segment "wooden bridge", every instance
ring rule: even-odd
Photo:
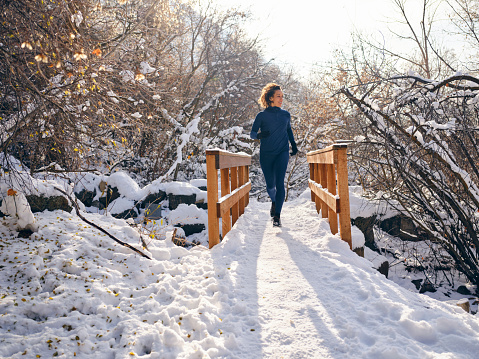
[[[214,149],[216,150],[206,150],[207,178],[208,222],[209,248],[211,248],[220,242],[220,239],[225,237],[242,214],[249,202],[249,193],[251,186],[249,179],[249,167],[251,163],[251,156],[246,154],[237,154],[226,151]],[[316,205],[317,212],[321,214],[323,218],[328,218],[332,234],[338,233],[338,224],[341,239],[347,242],[352,250],[347,161],[347,144],[335,144],[324,149],[310,152],[306,155],[310,170],[309,187],[311,191],[311,199]],[[220,182],[221,186],[221,197],[218,193]],[[218,176],[218,169],[220,173],[220,180]],[[221,219],[221,232],[220,229],[220,217]]]

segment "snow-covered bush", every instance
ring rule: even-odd
[[[457,266],[473,284],[479,284],[479,215],[479,182],[478,119],[479,78],[458,74],[440,81],[433,81],[411,74],[396,77],[370,87],[368,97],[345,87],[340,91],[356,107],[355,119],[359,132],[355,139],[351,160],[358,169],[361,181],[375,197],[388,201],[392,206],[412,220],[428,239],[440,244],[452,256]],[[362,94],[368,89],[365,84]]]

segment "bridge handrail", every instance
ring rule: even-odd
[[[338,233],[338,213],[339,215],[339,229],[341,239],[347,242],[352,250],[352,244],[348,180],[347,159],[347,144],[334,144],[323,149],[309,152],[307,154],[307,160],[309,164],[310,170],[309,188],[311,189],[311,199],[316,205],[317,212],[321,212],[323,218],[329,218],[331,232],[334,234]]]
[[[249,192],[251,189],[251,183],[249,180],[249,167],[251,164],[251,156],[246,154],[239,154],[217,149],[206,149],[207,181],[208,221],[209,249],[220,242],[219,222],[219,218],[222,217],[222,237],[224,238],[238,219],[244,212],[245,207],[249,204]],[[220,170],[221,180],[221,197],[218,199],[218,170]]]

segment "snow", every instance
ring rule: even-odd
[[[207,185],[207,180],[205,179],[193,179],[189,181],[190,184],[196,187],[206,187]]]
[[[140,72],[143,74],[149,74],[156,71],[157,70],[146,62],[141,62],[140,65]]]
[[[72,181],[76,183],[75,188],[75,192],[79,193],[84,189],[93,192],[98,189],[100,182],[104,182],[111,187],[116,187],[121,195],[128,200],[137,201],[141,200],[147,196],[162,191],[168,194],[181,195],[196,195],[196,201],[207,201],[207,192],[201,190],[197,187],[200,183],[206,185],[206,180],[202,179],[195,180],[191,183],[177,181],[165,182],[160,178],[141,188],[138,185],[126,172],[119,171],[109,175],[98,175],[90,173],[80,173],[72,177]],[[99,198],[101,195],[98,190],[95,199]]]
[[[74,24],[75,22],[76,27],[79,27],[83,20],[83,16],[81,12],[82,11],[79,11],[72,15],[71,16],[71,20]]]
[[[170,231],[165,240],[149,239],[147,253],[153,260],[148,260],[119,245],[72,214],[60,211],[35,213],[38,230],[28,239],[18,238],[14,229],[18,219],[11,217],[0,218],[0,259],[2,274],[0,278],[0,358],[66,357],[91,358],[371,358],[475,358],[479,349],[479,319],[451,303],[439,301],[399,286],[376,271],[373,263],[356,255],[338,236],[330,234],[328,221],[318,216],[307,191],[297,199],[284,204],[281,228],[271,227],[269,205],[252,199],[244,214],[221,243],[210,250],[200,245],[189,250],[173,245]],[[106,215],[82,213],[87,219],[101,226],[120,239],[140,249],[138,232],[125,221]],[[119,188],[121,193],[128,192],[125,188]],[[192,210],[187,206],[182,211]]]
[[[179,224],[208,224],[207,212],[193,205],[179,204],[177,209],[173,210],[168,214],[167,218],[169,223],[174,225]]]
[[[350,214],[351,218],[356,218],[361,217],[366,218],[370,217],[374,215],[380,215],[382,219],[386,219],[394,216],[399,213],[391,209],[385,201],[374,200],[369,200],[363,197],[364,192],[361,186],[349,186]]]

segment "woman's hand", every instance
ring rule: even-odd
[[[294,143],[291,144],[292,150],[290,153],[291,157],[292,156],[296,155],[298,151],[296,143],[292,142]]]

